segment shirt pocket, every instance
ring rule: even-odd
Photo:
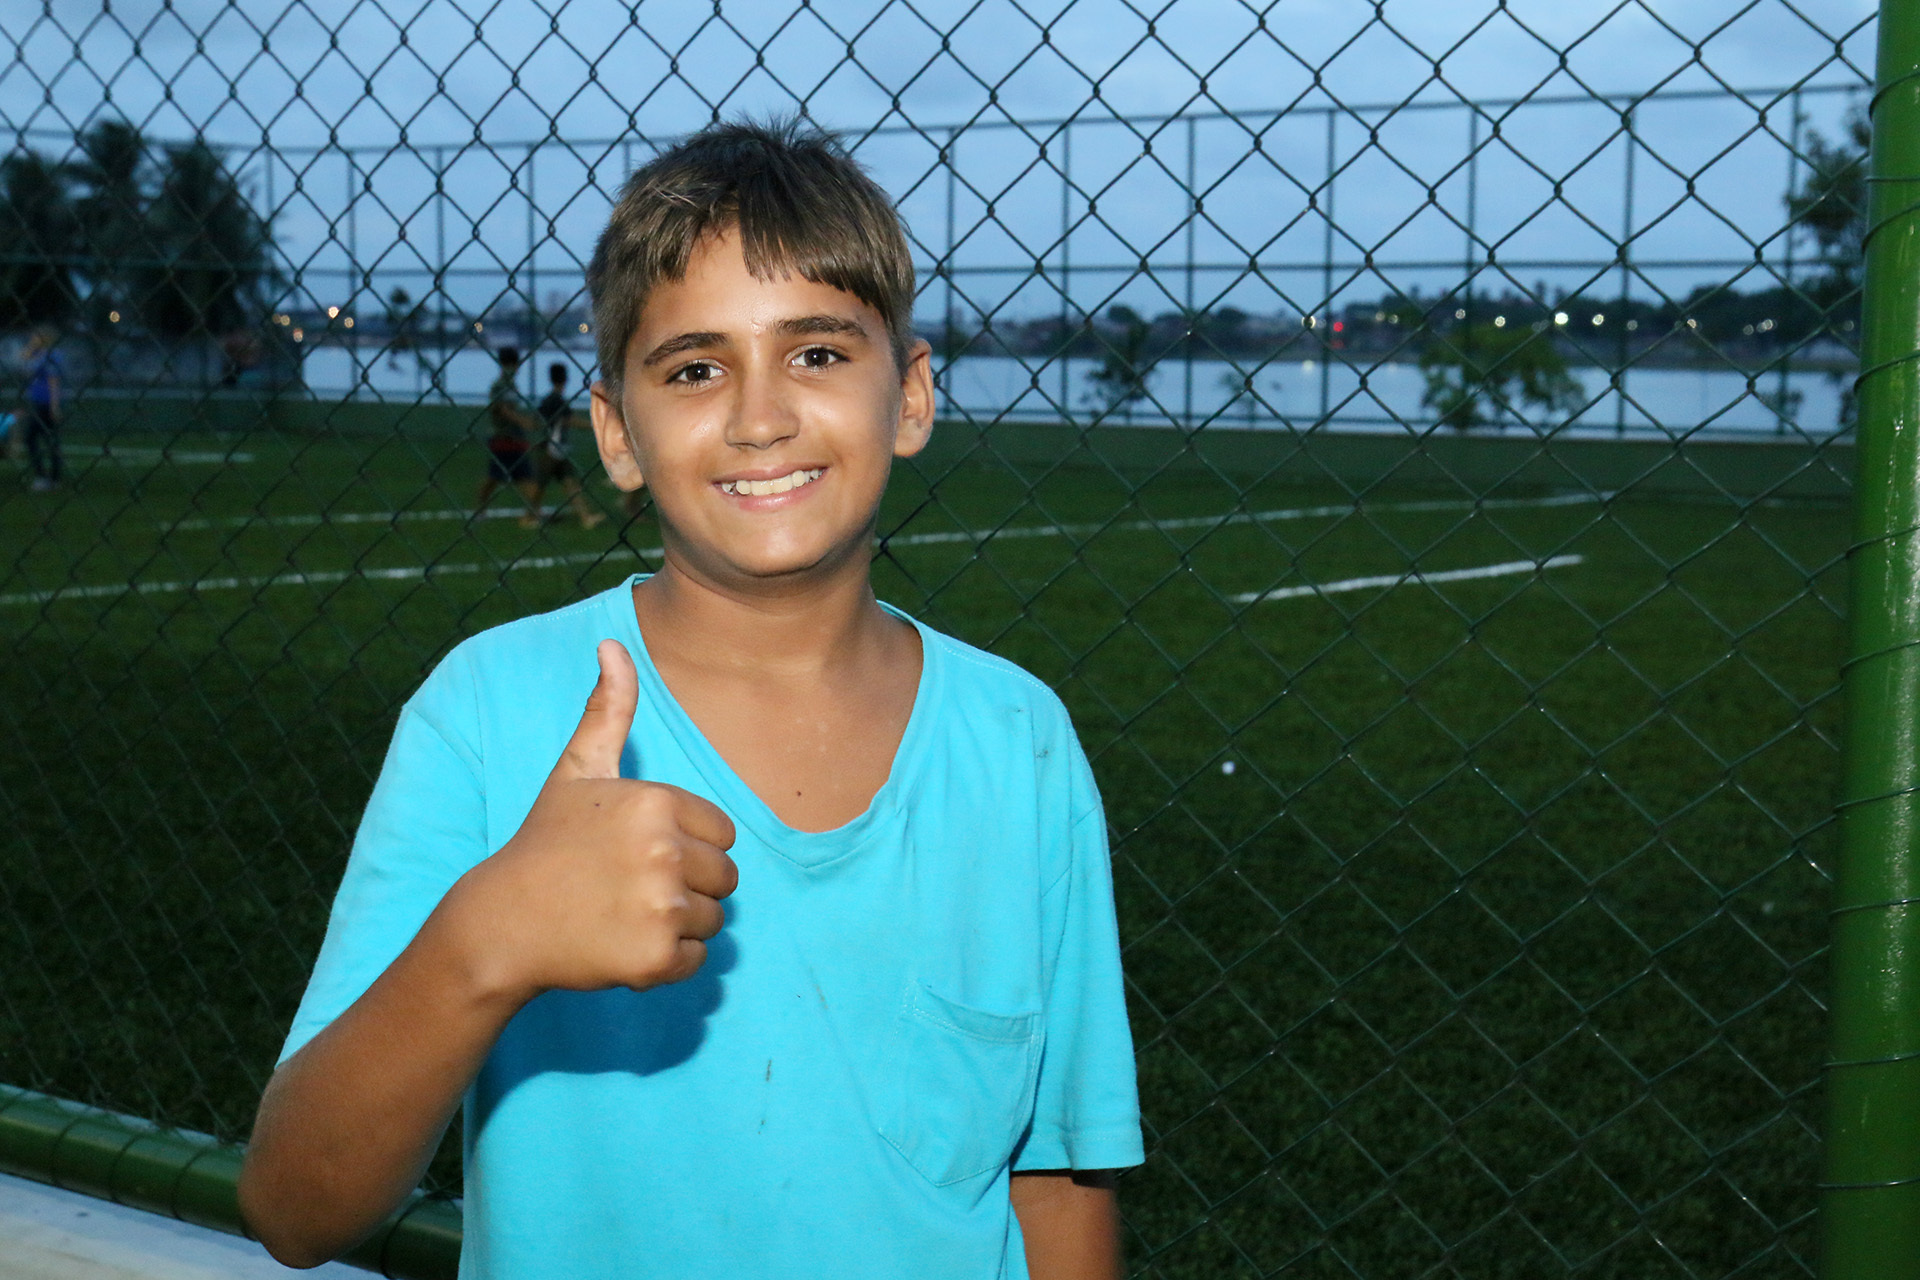
[[[879,1134],[935,1186],[948,1186],[1005,1166],[1030,1120],[1043,1032],[1039,1013],[1000,1013],[960,1004],[917,982],[896,1021],[879,1122]]]

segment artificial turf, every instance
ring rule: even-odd
[[[1203,470],[1023,469],[983,456],[896,473],[875,578],[881,596],[1027,666],[1057,688],[1074,714],[1107,800],[1151,1159],[1121,1184],[1133,1265],[1154,1276],[1763,1276],[1810,1270],[1829,814],[1836,775],[1844,505],[1286,482]],[[0,488],[0,804],[0,1080],[240,1139],[318,944],[332,888],[400,702],[445,649],[474,630],[617,583],[655,542],[648,518],[596,530],[457,519],[478,479],[478,447],[439,438],[262,434],[75,441],[76,483],[51,496]],[[1518,575],[1236,602],[1247,593],[1561,557],[1580,561]],[[125,452],[165,444],[178,456],[231,453],[226,464]]]

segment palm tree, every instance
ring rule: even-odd
[[[266,310],[263,293],[272,278],[269,229],[218,152],[204,142],[198,141],[167,148],[158,187],[145,222],[156,254],[140,271],[140,313],[151,331],[173,337],[223,333],[255,324]]]
[[[67,184],[60,167],[33,151],[22,148],[0,160],[0,284],[0,330],[20,328],[39,323],[66,321],[76,306],[72,265],[75,246],[75,220]]]
[[[137,314],[135,265],[155,257],[145,224],[150,168],[149,146],[138,130],[122,120],[100,120],[79,138],[80,157],[68,166],[69,177],[80,190],[75,206],[79,246],[85,258],[84,272],[91,286],[88,311],[97,325],[116,313],[129,318]]]

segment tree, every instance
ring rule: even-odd
[[[1807,230],[1814,239],[1822,273],[1810,292],[1827,309],[1857,293],[1861,283],[1868,212],[1867,165],[1871,126],[1865,114],[1856,108],[1843,122],[1844,137],[1832,142],[1815,130],[1810,133],[1805,158],[1808,174],[1798,190],[1789,192],[1786,201],[1791,223]]]
[[[1190,323],[1194,336],[1186,341],[1186,352],[1198,358],[1209,358],[1217,355],[1240,353],[1246,346],[1245,329],[1252,317],[1245,310],[1230,304],[1213,311],[1202,311],[1192,317]]]
[[[149,194],[150,172],[149,146],[137,129],[121,120],[99,120],[79,138],[80,158],[68,166],[68,176],[77,188],[74,209],[78,246],[84,260],[82,272],[89,284],[89,319],[103,324],[115,312],[130,319],[139,312],[136,279],[139,265],[155,256],[145,220]]]
[[[220,155],[204,141],[167,148],[162,174],[146,220],[158,256],[139,269],[140,312],[150,330],[171,337],[219,333],[255,324],[266,310],[264,290],[272,281],[269,229]]]
[[[24,147],[0,160],[0,329],[13,329],[41,323],[66,321],[77,306],[72,265],[76,236],[74,213],[65,176],[60,167]]]
[[[1461,431],[1499,422],[1513,414],[1515,403],[1527,404],[1549,413],[1570,413],[1580,406],[1585,395],[1581,384],[1571,375],[1550,331],[1536,331],[1530,326],[1509,323],[1505,326],[1482,324],[1465,325],[1433,343],[1421,354],[1419,366],[1427,383],[1421,404],[1436,411],[1437,422]]]
[[[1149,333],[1148,323],[1132,308],[1118,303],[1108,310],[1106,320],[1119,331],[1115,337],[1105,339],[1101,366],[1089,376],[1095,387],[1092,395],[1096,403],[1107,412],[1129,407],[1147,396],[1146,382],[1152,371],[1151,362],[1145,361],[1145,349]]]

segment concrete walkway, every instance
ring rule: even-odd
[[[243,1239],[26,1180],[0,1175],[0,1280],[279,1280],[301,1276],[324,1280],[368,1280],[372,1273],[338,1263],[304,1272],[286,1268],[273,1261],[259,1245]]]

